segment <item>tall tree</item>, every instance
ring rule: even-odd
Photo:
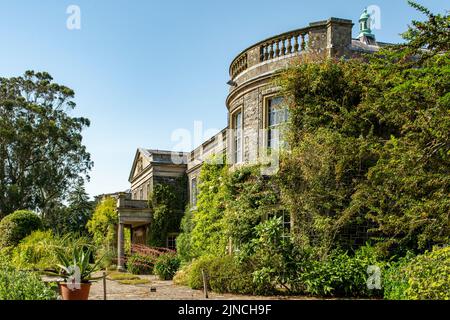
[[[74,97],[74,91],[69,88],[54,82],[52,77],[45,72],[26,71],[23,77],[0,78],[0,218],[18,209],[27,209],[38,210],[45,216],[46,211],[64,198],[70,188],[80,177],[89,179],[88,172],[93,165],[90,156],[82,142],[82,130],[90,124],[88,119],[80,117],[73,117],[68,113],[75,108]]]
[[[93,201],[91,201],[85,190],[82,179],[68,192],[67,201],[67,205],[55,202],[54,206],[49,207],[43,220],[45,226],[53,230],[54,234],[59,234],[74,233],[82,235],[89,233],[86,226],[93,213],[95,206]]]

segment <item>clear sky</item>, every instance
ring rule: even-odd
[[[219,130],[226,126],[226,113],[225,100],[228,90],[228,66],[237,54],[250,45],[273,35],[305,26],[310,22],[327,19],[332,16],[357,21],[364,7],[376,4],[381,10],[381,30],[374,30],[378,40],[388,42],[401,42],[400,33],[405,31],[409,20],[423,18],[407,5],[406,0],[270,0],[229,0],[225,1],[207,0],[167,0],[163,1],[145,0],[33,0],[0,0],[0,77],[20,76],[26,70],[47,71],[60,83],[75,89],[77,108],[74,113],[91,119],[91,127],[84,132],[84,140],[95,164],[87,190],[92,195],[129,189],[128,177],[136,149],[140,147],[172,150],[177,142],[171,141],[172,131],[181,128],[193,131],[195,121],[202,121],[204,130]],[[66,10],[69,5],[78,5],[81,10],[81,30],[69,30],[66,26],[67,15]],[[437,13],[449,8],[449,2],[442,0],[418,0]],[[357,35],[358,25],[352,31]]]

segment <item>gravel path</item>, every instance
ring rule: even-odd
[[[202,290],[193,290],[188,287],[182,286],[174,285],[172,281],[161,281],[155,276],[151,275],[149,276],[140,276],[140,278],[151,280],[149,284],[131,285],[120,284],[116,281],[107,279],[106,283],[108,300],[201,300],[205,298]],[[308,299],[312,299],[307,297],[273,297],[250,296],[230,294],[217,294],[209,291],[209,299],[214,300],[260,300],[289,299],[293,300]],[[89,300],[103,300],[103,282],[100,280],[92,285]],[[151,292],[150,287],[156,288],[156,292]]]

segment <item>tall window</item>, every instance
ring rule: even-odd
[[[191,181],[191,205],[195,207],[197,203],[197,179],[195,178],[194,177]]]
[[[290,236],[291,228],[291,217],[289,212],[285,211],[283,211],[283,236],[288,237]]]
[[[266,219],[281,218],[282,226],[282,237],[290,237],[291,233],[291,226],[292,228],[291,221],[291,216],[289,212],[285,210],[280,210],[280,211],[268,213],[265,218]]]
[[[166,245],[167,248],[172,250],[176,250],[176,241],[177,235],[173,234],[167,236]]]
[[[276,97],[268,100],[267,115],[268,123],[267,121],[268,128],[268,132],[267,147],[271,149],[280,146],[281,125],[287,121],[289,116],[289,113],[287,108],[283,106],[283,97]]]
[[[243,126],[242,121],[242,112],[240,111],[234,115],[234,120],[233,118],[234,124],[235,133],[234,136],[234,161],[235,163],[239,163],[243,161],[242,152],[242,130]]]

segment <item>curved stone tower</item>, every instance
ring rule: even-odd
[[[228,161],[233,164],[253,162],[257,160],[263,150],[271,146],[273,138],[270,131],[270,127],[279,124],[286,116],[275,109],[282,103],[282,97],[279,97],[279,89],[273,83],[273,77],[279,71],[285,68],[295,59],[307,52],[313,52],[330,57],[335,56],[350,56],[352,43],[352,20],[331,18],[327,20],[311,23],[307,27],[291,31],[271,37],[255,44],[244,50],[232,61],[229,71],[231,79],[228,83],[231,89],[225,103],[228,109],[228,128],[232,129],[233,136],[229,138],[227,147]]]

